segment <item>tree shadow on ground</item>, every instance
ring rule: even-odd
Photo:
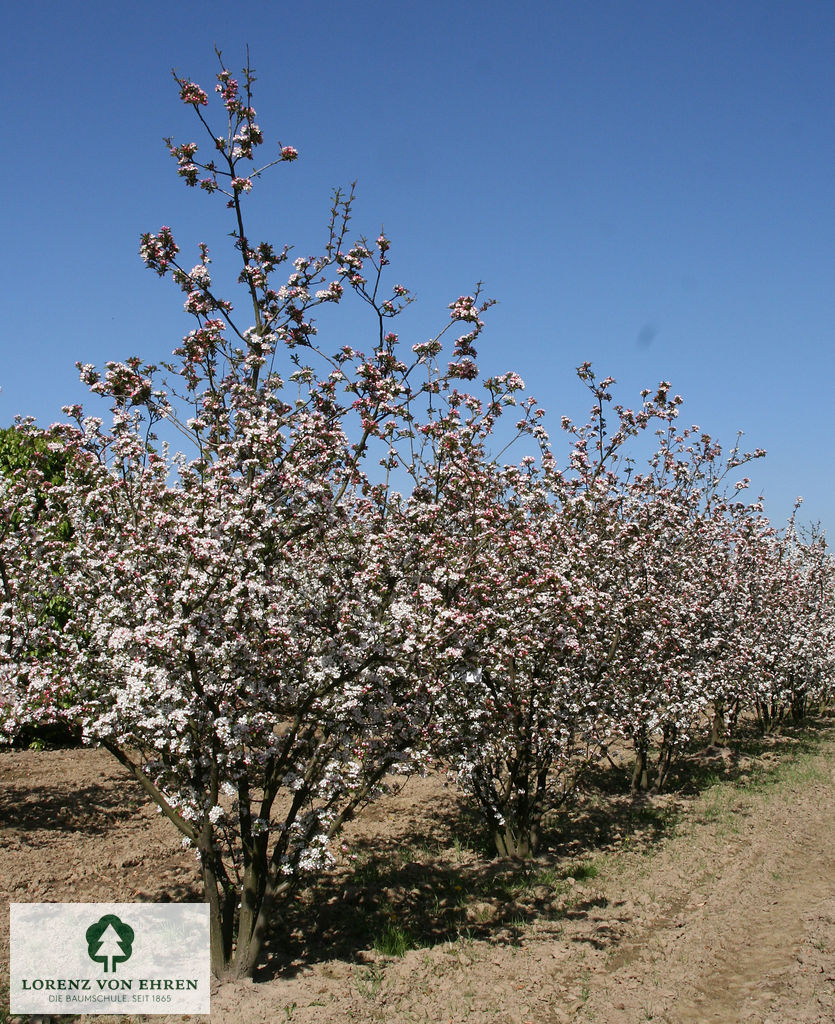
[[[696,798],[719,783],[729,783],[743,787],[764,778],[777,759],[797,757],[813,751],[833,729],[835,713],[830,711],[800,723],[786,722],[776,731],[764,734],[754,721],[741,722],[734,735],[721,746],[705,745],[704,737],[695,739],[685,747],[671,767],[663,791],[658,794],[648,792],[630,793],[631,759],[629,750],[621,750],[617,761],[603,760],[589,767],[572,799],[548,820],[544,835],[552,849],[576,856],[586,856],[615,848],[630,840],[653,845],[669,835],[685,808]]]
[[[670,774],[671,793],[632,796],[629,792],[629,775],[624,766],[605,762],[588,772],[576,797],[545,821],[539,857],[524,864],[495,857],[490,838],[470,805],[459,797],[419,816],[412,816],[395,835],[364,837],[352,845],[350,857],[298,894],[280,920],[276,919],[255,979],[261,981],[294,974],[306,964],[335,959],[355,962],[461,940],[480,940],[506,945],[519,944],[527,928],[536,921],[540,937],[561,934],[562,922],[587,918],[608,902],[586,885],[596,875],[595,857],[628,844],[631,848],[655,846],[669,835],[687,805],[718,782],[745,783],[753,774],[769,772],[769,759],[812,751],[831,730],[835,719],[830,715],[765,736],[747,724],[724,748],[692,744]],[[595,936],[601,947],[617,945],[623,921],[596,926]]]
[[[372,953],[398,956],[413,948],[426,948],[463,939],[492,941],[504,945],[518,945],[526,929],[535,921],[559,931],[559,921],[569,915],[581,915],[602,901],[569,883],[570,869],[561,871],[538,862],[523,867],[504,860],[488,860],[468,855],[458,864],[455,849],[427,857],[424,851],[397,843],[363,845],[353,865],[334,872],[300,893],[267,942],[258,981],[293,973],[304,964],[333,959],[357,961]]]
[[[460,797],[411,821],[397,835],[364,837],[351,846],[351,858],[298,894],[267,940],[257,981],[293,975],[304,965],[333,959],[359,961],[379,954],[397,956],[412,948],[427,948],[450,942],[478,940],[517,946],[530,925],[536,921],[540,938],[561,934],[563,921],[581,919],[605,905],[607,900],[588,886],[598,872],[590,856],[600,852],[600,834],[606,829],[628,836],[641,832],[655,842],[663,832],[665,811],[638,801],[609,799],[604,807],[567,809],[545,827],[541,855],[525,863],[496,857],[491,838],[471,806]]]
[[[104,784],[93,784],[81,787],[56,785],[44,786],[6,785],[0,791],[0,829],[16,829],[20,839],[25,840],[26,834],[42,830],[65,832],[83,831],[87,834],[101,835],[111,830],[114,826],[131,818],[139,807],[147,803],[147,798],[138,785],[127,780],[115,787],[110,780]]]

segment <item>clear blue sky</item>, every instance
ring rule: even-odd
[[[835,7],[830,0],[703,2],[439,2],[202,3],[40,2],[7,5],[0,31],[4,75],[2,188],[4,227],[0,424],[26,412],[45,424],[60,418],[60,405],[84,398],[73,363],[126,357],[165,358],[189,326],[178,291],[143,268],[137,254],[139,232],[170,224],[184,248],[200,239],[223,246],[222,205],[181,185],[160,137],[192,138],[190,112],[178,102],[170,67],[212,88],[215,43],[238,69],[248,42],[259,79],[254,103],[267,136],[298,147],[301,159],[262,184],[257,235],[318,252],[332,187],[358,179],[355,234],[390,233],[394,275],[419,296],[399,330],[411,345],[447,320],[446,304],[481,279],[498,301],[479,352],[484,370],[516,369],[548,410],[553,434],[563,413],[583,419],[588,403],[572,369],[585,359],[618,380],[618,396],[631,405],[639,389],[667,378],[686,400],[682,416],[729,444],[741,428],[747,443],[770,451],[751,473],[774,521],[786,519],[796,495],[804,495],[803,517],[835,530],[833,437],[835,168],[833,86]]]

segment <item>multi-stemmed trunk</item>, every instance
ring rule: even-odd
[[[649,787],[649,743],[646,735],[642,732],[634,738],[635,758],[631,781],[631,792],[634,794],[640,791],[646,791]]]
[[[292,883],[288,880],[278,883],[270,872],[266,856],[255,858],[250,862],[239,885],[222,884],[212,856],[202,857],[204,888],[210,910],[211,965],[213,976],[230,980],[251,977],[263,947],[269,928],[269,919],[276,897],[290,888]]]
[[[472,780],[474,794],[490,827],[497,854],[501,857],[525,860],[535,855],[539,846],[541,825],[545,807],[548,767],[543,765],[536,771],[528,771],[528,765],[523,757],[513,763],[504,765],[504,771],[494,774],[488,772],[476,774]]]

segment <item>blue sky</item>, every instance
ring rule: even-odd
[[[178,102],[170,67],[212,88],[217,44],[232,68],[241,67],[247,42],[258,77],[254,102],[266,135],[298,148],[301,159],[264,180],[256,207],[258,236],[316,253],[323,239],[330,190],[358,180],[354,233],[375,236],[382,223],[392,239],[393,275],[419,297],[398,328],[410,345],[446,322],[446,304],[481,280],[497,304],[479,350],[483,371],[517,370],[546,409],[557,448],[561,414],[583,419],[588,403],[573,368],[585,360],[618,380],[617,397],[632,405],[640,388],[668,378],[685,399],[682,416],[730,445],[742,429],[747,445],[770,452],[750,473],[772,519],[785,521],[796,495],[805,496],[802,518],[835,530],[835,460],[833,456],[835,125],[831,68],[835,63],[835,7],[829,2],[529,2],[406,2],[202,4],[37,2],[7,6],[0,35],[4,75],[2,187],[6,238],[2,249],[3,313],[0,340],[0,424],[23,412],[46,424],[60,417],[60,405],[85,399],[73,364],[127,356],[164,359],[190,325],[177,290],[144,269],[137,254],[139,232],[170,224],[184,250],[204,239],[220,251],[226,230],[221,203],[182,186],[160,138],[191,139],[190,112]],[[328,329],[359,333],[362,322],[351,314]]]

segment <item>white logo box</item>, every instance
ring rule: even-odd
[[[210,1012],[210,937],[208,904],[136,903],[14,903],[10,905],[10,1013],[15,1014],[206,1014]]]

